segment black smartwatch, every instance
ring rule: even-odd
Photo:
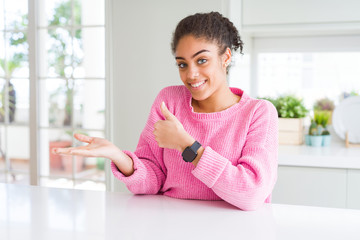
[[[183,160],[186,162],[193,162],[194,160],[197,156],[197,152],[201,145],[199,142],[195,141],[191,146],[186,147],[182,154]]]

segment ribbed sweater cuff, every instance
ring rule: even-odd
[[[227,164],[229,164],[229,160],[223,157],[219,154],[209,147],[206,147],[195,169],[193,171],[192,169],[192,174],[198,179],[204,183],[207,187],[212,188],[224,170]]]
[[[144,166],[142,163],[135,154],[129,151],[122,151],[126,154],[131,158],[133,159],[134,165],[134,169],[135,169],[134,173],[130,176],[125,176],[117,167],[114,163],[115,162],[111,162],[111,169],[115,177],[127,185],[131,185],[139,183],[144,181],[144,174],[141,173],[145,172],[143,170]]]

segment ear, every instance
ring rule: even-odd
[[[230,65],[232,56],[231,51],[231,49],[230,48],[226,48],[225,54],[224,52],[222,59],[223,57],[223,66],[225,69]]]

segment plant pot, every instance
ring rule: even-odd
[[[331,140],[331,135],[324,135],[322,136],[323,138],[322,146],[326,147],[330,146]]]
[[[277,123],[279,123],[278,128],[279,126],[279,144],[290,145],[299,145],[303,144],[304,134],[304,118],[278,118],[279,122]]]
[[[72,173],[72,167],[73,159],[75,162],[75,172],[79,172],[83,170],[84,161],[84,157],[82,156],[74,156],[74,159],[72,155],[62,155],[61,157],[62,161],[62,165],[65,172],[68,173]]]
[[[324,130],[324,128],[320,125],[318,125],[317,128],[317,135],[321,135]]]
[[[322,136],[310,136],[310,138],[311,146],[316,147],[320,147],[322,146],[323,138]]]
[[[70,147],[72,143],[71,141],[50,141],[49,144],[49,153],[50,169],[56,170],[54,169],[57,169],[58,170],[63,168],[62,160],[61,155],[56,154],[52,153],[52,149],[55,148],[63,148]]]

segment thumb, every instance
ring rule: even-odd
[[[76,133],[75,132],[74,136],[76,139],[82,142],[89,143],[93,140],[93,138],[82,134]]]
[[[161,107],[161,111],[166,120],[170,120],[175,118],[175,117],[167,108],[164,102],[162,102]]]

